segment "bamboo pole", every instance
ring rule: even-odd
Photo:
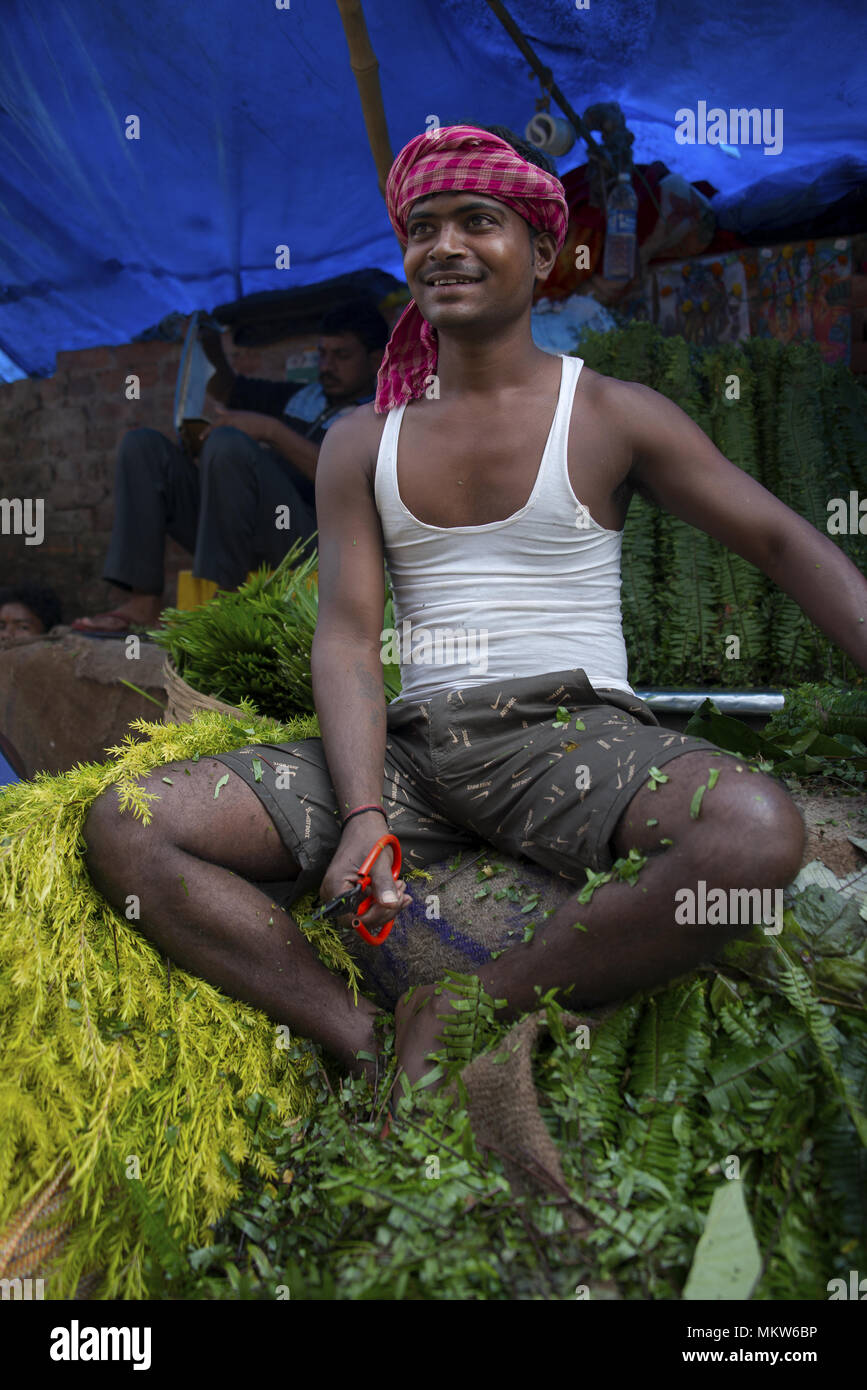
[[[393,161],[393,157],[384,109],[378,72],[379,66],[370,41],[361,0],[337,0],[350,57],[350,63],[356,79],[369,143],[376,168],[380,192],[385,196],[386,179]]]

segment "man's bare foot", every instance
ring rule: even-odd
[[[75,630],[105,633],[114,633],[123,634],[132,626],[151,626],[155,625],[162,610],[162,600],[160,596],[140,594],[134,594],[115,609],[93,616],[76,619],[71,625]]]
[[[395,1052],[403,1070],[412,1086],[436,1065],[427,1055],[446,1046],[442,1031],[453,1012],[450,1006],[452,998],[444,988],[437,994],[438,984],[416,987],[402,996],[395,1008]]]
[[[70,624],[74,631],[104,635],[122,635],[128,632],[133,624],[133,620],[121,613],[114,611],[76,619]]]

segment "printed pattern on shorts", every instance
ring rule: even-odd
[[[505,852],[528,859],[568,880],[584,882],[584,868],[605,869],[614,861],[610,840],[629,801],[647,780],[649,770],[692,750],[721,751],[711,742],[661,727],[647,704],[621,690],[594,690],[581,669],[453,690],[424,701],[388,706],[383,798],[390,828],[400,841],[405,863],[423,869],[483,840]],[[258,794],[303,873],[297,894],[319,884],[339,842],[341,827],[321,739],[244,750],[218,755]],[[570,712],[567,727],[555,727],[559,706]],[[263,766],[263,778],[256,782],[251,763],[257,755]]]
[[[713,743],[661,727],[647,704],[620,690],[595,691],[581,670],[450,692],[432,703],[434,782],[430,794],[448,817],[503,850],[529,859],[567,878],[584,882],[584,868],[608,868],[614,860],[609,841],[630,799],[647,780],[648,770],[695,748],[718,752]],[[557,709],[569,710],[567,728],[558,727]]]

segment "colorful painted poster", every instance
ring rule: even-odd
[[[654,266],[659,308],[658,324],[667,336],[680,334],[689,342],[702,346],[712,347],[722,342],[736,342],[750,336],[750,320],[747,299],[747,279],[741,251],[731,252]]]
[[[750,319],[754,336],[775,338],[784,343],[816,341],[825,360],[830,363],[849,363],[851,334],[851,285],[852,263],[850,237],[838,237],[739,251],[745,261],[749,288]]]

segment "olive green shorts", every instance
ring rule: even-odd
[[[391,830],[399,839],[405,867],[423,868],[485,841],[501,851],[528,859],[570,881],[585,882],[584,868],[608,869],[614,860],[610,839],[630,799],[648,779],[649,770],[689,751],[721,752],[714,743],[662,727],[646,703],[617,689],[593,689],[581,668],[458,689],[424,700],[389,705],[382,797]],[[341,822],[321,739],[251,747],[216,755],[244,780],[261,801],[301,871],[290,900],[318,888],[341,837]],[[559,706],[570,712],[568,727],[556,727]],[[262,775],[257,782],[252,759],[258,758]]]

